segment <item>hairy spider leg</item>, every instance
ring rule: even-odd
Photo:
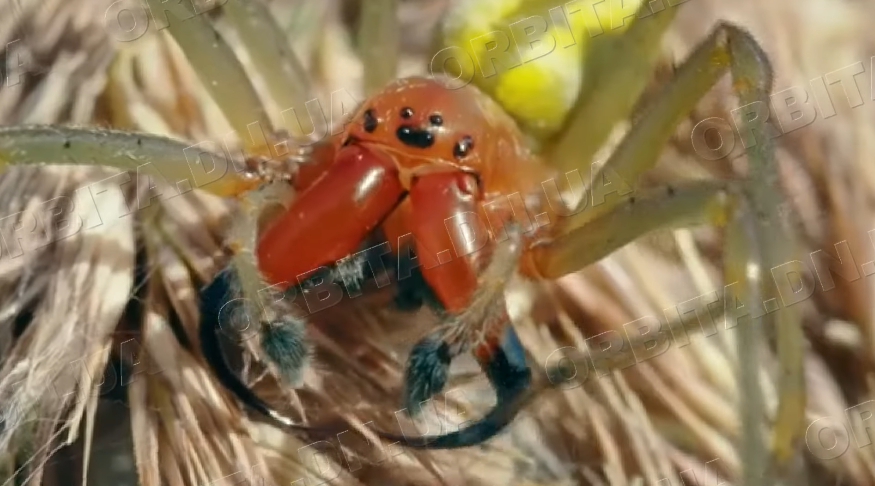
[[[205,360],[223,386],[248,407],[285,428],[305,432],[316,437],[331,437],[344,428],[342,424],[315,426],[304,426],[276,410],[251,390],[233,370],[223,351],[220,337],[220,333],[229,331],[222,328],[223,324],[223,307],[231,301],[234,274],[232,268],[222,272],[199,291],[199,311],[200,315],[199,336],[201,351]]]
[[[769,111],[772,71],[767,55],[751,35],[737,26],[722,21],[677,69],[673,79],[666,84],[636,124],[632,126],[613,154],[595,176],[614,174],[631,185],[634,192],[606,198],[600,206],[591,206],[565,219],[553,239],[535,247],[528,256],[543,278],[553,279],[585,267],[648,232],[658,229],[705,223],[727,226],[727,247],[724,258],[726,282],[737,282],[749,299],[745,304],[764,329],[775,332],[780,366],[779,405],[775,415],[771,449],[778,463],[785,463],[799,443],[804,421],[806,396],[802,363],[804,340],[797,308],[790,306],[775,312],[763,311],[762,301],[779,297],[768,270],[795,258],[796,249],[790,233],[777,212],[782,198],[772,135],[765,130]],[[642,190],[637,187],[638,176],[651,168],[681,120],[728,70],[732,74],[733,88],[746,112],[739,131],[748,138],[744,141],[749,164],[748,175],[741,181],[708,181],[687,183],[656,189]],[[744,417],[750,431],[745,448],[758,451],[758,461],[767,461],[765,445],[758,442],[760,417]],[[762,410],[758,385],[750,384],[745,399],[751,401],[744,410]],[[742,360],[741,380],[757,375],[756,359]],[[629,43],[623,51],[613,51],[614,58],[642,61]],[[746,464],[745,478],[759,478],[765,468],[764,463]],[[630,27],[630,34],[649,23],[646,19]],[[740,339],[750,331],[751,326],[739,326]],[[585,194],[584,203],[592,202],[592,194]],[[757,268],[756,275],[751,275],[749,268]]]
[[[460,448],[482,443],[500,432],[516,415],[518,408],[514,405],[527,389],[531,381],[531,371],[525,360],[525,354],[514,329],[510,325],[503,294],[509,276],[518,266],[518,256],[492,252],[493,243],[490,235],[459,234],[456,218],[459,214],[482,214],[482,206],[474,176],[460,172],[442,172],[419,177],[412,183],[407,206],[393,224],[385,228],[387,236],[400,249],[399,258],[406,257],[407,245],[412,245],[416,254],[416,266],[439,303],[443,321],[441,328],[414,345],[407,363],[404,398],[407,412],[414,417],[420,412],[422,403],[444,388],[452,358],[470,348],[496,393],[497,403],[491,411],[463,429],[447,434],[415,437],[379,432],[382,437],[415,448]],[[500,267],[497,275],[488,275],[484,280],[486,261],[489,267]],[[522,237],[517,232],[514,244],[523,245]],[[493,258],[510,260],[492,263]],[[400,234],[409,229],[412,233]]]

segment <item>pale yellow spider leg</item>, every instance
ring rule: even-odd
[[[744,211],[730,221],[730,255],[739,255],[727,260],[727,278],[736,277],[748,296],[756,293],[758,303],[780,297],[772,283],[771,269],[783,263],[794,260],[795,250],[791,236],[780,220],[778,210],[781,199],[773,143],[765,133],[764,126],[772,80],[772,73],[766,55],[750,35],[734,26],[724,23],[719,26],[679,69],[676,77],[667,86],[594,179],[613,172],[633,187],[635,178],[654,164],[679,117],[690,112],[704,94],[727,68],[731,71],[741,106],[760,108],[747,114],[760,113],[754,120],[743,119],[742,134],[756,134],[755,141],[746,141],[750,169],[742,189]],[[559,234],[566,236],[536,250],[534,258],[551,275],[556,276],[576,270],[590,263],[590,258],[606,255],[618,247],[616,242],[598,250],[584,249],[583,244],[598,243],[586,234],[605,225],[614,227],[600,231],[624,235],[617,242],[630,242],[633,237],[625,227],[639,225],[638,234],[684,218],[684,213],[699,211],[694,202],[673,206],[674,210],[661,211],[657,206],[652,219],[621,217],[630,196],[640,200],[645,195],[626,191],[627,198],[604,203],[594,210],[586,209],[560,223],[567,225]],[[776,332],[780,365],[779,404],[775,419],[771,449],[780,466],[792,455],[804,428],[805,392],[802,357],[804,339],[797,307],[790,306],[764,315],[761,321],[767,330]],[[747,416],[745,427],[745,457],[756,455],[755,439],[748,438],[759,428],[759,417]],[[745,389],[747,404],[761,403],[757,386]],[[745,474],[750,481],[760,482],[762,476],[754,460]],[[747,366],[757,362],[750,346],[742,349],[740,358]],[[747,235],[740,244],[736,237],[740,234]],[[739,332],[748,332],[746,325]]]
[[[555,279],[594,263],[642,236],[654,230],[703,224],[722,224],[725,220],[725,207],[728,200],[726,192],[729,186],[727,182],[713,181],[694,181],[671,186],[636,191],[634,196],[613,205],[605,212],[582,227],[565,229],[548,240],[538,243],[530,252],[533,263],[542,278]]]
[[[369,96],[389,82],[397,76],[399,49],[398,0],[369,0],[360,2],[361,13],[359,21],[358,46],[364,69],[364,88],[365,96]]]
[[[762,360],[759,353],[765,334],[760,326],[765,320],[748,320],[740,322],[732,314],[724,315],[727,329],[731,326],[736,329],[737,367],[736,373],[739,391],[739,414],[741,426],[738,453],[742,468],[742,483],[754,486],[764,486],[772,483],[765,478],[769,460],[763,435],[764,399],[760,383]],[[762,256],[757,250],[757,230],[751,217],[749,201],[743,197],[736,206],[736,212],[726,228],[724,255],[724,283],[730,285],[724,288],[723,300],[724,310],[737,306],[736,297],[747,310],[761,308],[764,298],[757,284],[761,278]],[[758,272],[752,273],[749,268],[755,268]]]
[[[211,23],[206,12],[195,12],[191,2],[165,2],[161,0],[147,0],[154,19],[160,19],[159,28],[169,24],[168,30],[183,52],[206,90],[217,104],[240,139],[244,143],[247,153],[264,149],[262,137],[250,135],[250,124],[257,123],[265,133],[274,133],[274,128],[260,99],[245,70],[229,45]]]
[[[584,82],[577,100],[560,135],[550,144],[545,158],[562,173],[580,168],[580,160],[591,160],[598,149],[602,146],[617,123],[628,118],[636,102],[648,84],[661,53],[662,37],[681,6],[667,6],[659,12],[651,13],[649,7],[650,2],[644,1],[639,10],[639,17],[634,20],[625,32],[611,35],[603,34],[588,40],[589,44],[584,51],[583,76]],[[588,166],[581,174],[588,179],[589,173]]]
[[[222,7],[222,11],[233,26],[252,61],[252,65],[264,80],[271,96],[281,110],[295,109],[300,110],[304,109],[305,103],[313,98],[313,92],[309,75],[290,45],[286,34],[278,24],[269,7],[260,1],[229,0]],[[284,116],[281,125],[294,137],[304,137],[296,123],[291,123],[294,117]]]
[[[784,263],[796,260],[800,252],[795,239],[780,214],[779,209],[783,201],[773,140],[764,133],[773,79],[766,55],[754,39],[742,31],[725,26],[730,52],[734,86],[742,106],[757,104],[759,115],[753,120],[745,120],[745,125],[757,135],[753,144],[747,147],[749,167],[748,182],[745,186],[745,195],[750,205],[748,212],[755,237],[759,261],[758,284],[762,303],[772,299],[779,304],[782,299],[773,281],[772,269]],[[775,334],[779,361],[778,380],[779,401],[774,421],[771,448],[779,467],[787,466],[795,452],[805,428],[806,389],[803,364],[804,360],[805,338],[801,323],[801,307],[791,305],[763,316],[762,323],[766,332]]]
[[[169,21],[168,31],[183,52],[207,91],[219,107],[242,143],[245,155],[258,155],[273,158],[269,145],[272,141],[275,128],[246,71],[232,49],[213,24],[207,12],[195,12],[192,2],[165,2],[161,0],[149,0],[148,4],[161,28]],[[240,213],[229,233],[227,244],[233,251],[231,265],[234,275],[232,289],[233,298],[241,298],[249,314],[263,323],[277,316],[283,310],[271,302],[266,302],[262,292],[267,288],[260,275],[253,254],[258,234],[258,223],[265,208],[271,203],[280,202],[290,197],[288,186],[277,180],[272,180],[264,187],[255,188],[252,184],[235,193],[240,204]],[[250,22],[258,14],[258,10],[233,10],[237,5],[232,5],[232,20],[240,21],[244,14]],[[278,83],[280,74],[271,69],[268,75],[272,83]],[[263,56],[273,56],[277,52],[265,52]],[[274,38],[263,42],[279,42]],[[251,41],[247,46],[253,48]]]
[[[762,315],[763,302],[774,295],[761,287],[772,279],[768,270],[778,265],[767,266],[760,241],[759,229],[748,201],[742,194],[742,184],[717,181],[691,181],[671,186],[645,189],[611,207],[609,211],[592,220],[583,227],[571,230],[535,247],[530,254],[533,265],[546,278],[560,278],[572,268],[584,268],[651,231],[703,224],[726,225],[725,282],[732,285],[732,294],[741,300],[745,310],[757,316]],[[800,400],[798,395],[804,393],[804,383],[794,381],[802,376],[801,361],[803,345],[793,346],[802,339],[800,322],[793,305],[764,315],[750,322],[738,322],[727,317],[727,327],[737,328],[739,356],[739,383],[742,398],[740,405],[743,428],[741,435],[740,455],[744,458],[746,484],[763,484],[768,456],[762,437],[764,406],[759,380],[762,365],[758,355],[765,329],[759,327],[760,322],[768,326],[777,320],[778,351],[781,362],[779,412],[804,413],[804,397]],[[772,449],[779,466],[784,460],[781,447],[792,447],[804,428],[776,413]],[[736,300],[732,299],[724,306],[734,306]]]
[[[0,171],[15,165],[56,165],[105,166],[128,171],[160,175],[171,185],[183,180],[188,181],[188,187],[177,187],[184,192],[188,189],[200,189],[219,196],[234,196],[251,187],[251,182],[240,173],[232,162],[219,153],[210,152],[210,157],[201,154],[204,149],[189,142],[181,141],[151,134],[93,128],[56,127],[51,126],[0,127]]]
[[[153,13],[165,12],[169,22],[168,30],[183,51],[202,83],[219,106],[244,145],[245,152],[272,157],[263,135],[274,134],[274,127],[247,73],[229,45],[216,29],[205,12],[195,13],[191,2],[163,2],[159,0],[148,0]],[[259,291],[266,288],[257,269],[253,256],[257,235],[259,216],[267,205],[287,199],[291,195],[278,182],[267,185],[271,190],[259,189],[240,193],[238,197],[243,215],[236,219],[229,236],[229,244],[235,252],[231,264],[236,272],[235,293],[253,305],[258,315],[263,311]],[[263,25],[265,12],[254,6],[246,7],[236,3],[227,6],[231,20],[240,23],[257,20]],[[273,48],[255,55],[260,63],[276,60],[280,42],[277,32],[270,33],[266,28],[263,34],[271,37],[258,44],[248,38],[247,49],[262,48],[273,43]],[[278,88],[279,78],[293,68],[291,58],[285,58],[286,67],[268,70],[268,76],[274,89]],[[241,29],[242,37],[251,36],[250,26]],[[299,84],[308,84],[298,78]]]
[[[271,287],[263,279],[254,254],[264,217],[271,210],[278,210],[278,205],[286,205],[294,196],[294,191],[283,181],[271,181],[257,190],[248,192],[239,197],[241,216],[235,220],[229,231],[228,240],[233,252],[230,263],[233,273],[230,283],[231,294],[245,307],[246,314],[254,318],[253,324],[261,329],[259,335],[260,355],[267,361],[275,365],[280,377],[292,386],[298,386],[309,357],[309,344],[300,334],[305,319],[293,316],[290,309],[284,303],[273,300],[265,291]],[[309,110],[308,102],[314,99],[312,81],[289,44],[288,38],[267,6],[260,3],[240,0],[230,0],[223,7],[223,11],[234,26],[257,72],[264,80],[270,95],[281,111],[277,124],[283,127],[294,140],[304,141],[309,144],[324,136],[324,132],[315,126],[307,133],[298,116],[287,110]],[[291,341],[295,341],[296,359],[289,359]],[[236,376],[228,369],[222,369],[226,376]],[[278,146],[275,155],[282,156],[282,150]],[[294,423],[286,418],[280,418],[286,424]]]
[[[677,70],[672,80],[665,85],[636,124],[632,126],[613,153],[595,174],[591,181],[597,181],[587,188],[573,215],[561,219],[555,223],[561,226],[554,234],[569,234],[596,221],[611,217],[628,198],[639,195],[637,180],[640,175],[654,165],[680,120],[691,111],[729,68],[730,60],[728,41],[729,35],[750,37],[733,27],[721,25],[703,42]],[[557,275],[579,270],[583,264],[593,263],[583,254],[577,256],[574,264],[564,264],[550,252],[543,252],[543,264],[551,270],[551,275]],[[605,191],[601,181],[609,181],[615,192]],[[646,19],[632,25],[646,24]]]

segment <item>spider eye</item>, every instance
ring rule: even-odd
[[[363,127],[366,131],[370,133],[374,131],[377,127],[378,123],[373,109],[368,109],[364,114]]]
[[[414,113],[412,108],[408,107],[403,107],[400,112],[400,116],[405,119],[412,117],[413,113]]]
[[[437,114],[434,114],[429,117],[430,124],[436,126],[440,126],[443,124],[443,120],[441,115]]]
[[[473,139],[469,136],[465,136],[456,143],[453,149],[453,155],[457,158],[461,158],[467,156],[474,147]]]

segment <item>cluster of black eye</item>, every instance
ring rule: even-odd
[[[466,156],[470,153],[474,146],[472,137],[466,135],[455,144],[453,150],[453,156],[457,158],[462,158]],[[364,112],[363,119],[363,129],[369,133],[374,132],[379,124],[374,109],[369,109]],[[430,124],[438,127],[443,125],[443,117],[439,114],[433,114],[429,116]],[[412,117],[414,113],[413,109],[409,107],[405,107],[400,110],[399,115],[404,119],[408,119]]]
[[[373,109],[368,109],[364,114],[363,124],[363,128],[369,133],[371,133],[377,128],[378,122]]]
[[[466,135],[459,141],[454,145],[453,154],[455,158],[461,158],[467,155],[473,148],[473,139],[469,136]]]

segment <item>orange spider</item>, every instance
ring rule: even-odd
[[[444,324],[414,347],[407,365],[405,400],[409,411],[445,387],[450,360],[472,350],[496,392],[497,404],[487,415],[463,430],[434,437],[382,436],[412,447],[441,448],[470,446],[486,441],[505,427],[533,394],[536,383],[508,317],[503,298],[504,283],[516,272],[525,277],[551,279],[582,269],[652,230],[704,223],[727,226],[725,281],[741,281],[749,292],[744,305],[777,334],[782,389],[774,423],[776,454],[789,458],[804,419],[803,337],[796,306],[768,312],[759,304],[780,298],[767,270],[792,259],[793,240],[777,212],[782,199],[773,142],[766,129],[773,78],[768,56],[752,36],[733,24],[720,21],[651,97],[641,98],[661,52],[662,37],[682,2],[642,2],[636,19],[624,33],[594,38],[586,63],[587,76],[559,136],[545,145],[543,161],[527,149],[517,125],[495,102],[472,86],[449,90],[436,80],[417,78],[394,81],[364,102],[340,137],[318,147],[293,178],[297,198],[256,239],[253,262],[245,260],[258,223],[242,216],[236,222],[231,242],[243,300],[260,295],[262,278],[277,288],[305,289],[315,278],[352,285],[361,280],[370,263],[362,258],[362,246],[380,237],[397,258],[396,278],[402,295],[413,294],[422,303],[433,297]],[[132,171],[153,164],[181,189],[183,180],[215,195],[263,201],[260,182],[275,182],[267,162],[202,185],[188,178],[207,175],[192,146],[153,135],[71,127],[5,127],[0,130],[0,164],[91,163]],[[748,173],[734,180],[688,180],[653,188],[639,186],[638,177],[652,168],[680,123],[727,72],[740,104],[738,133],[744,136]],[[173,12],[150,0],[150,5],[176,17],[168,28],[242,141],[252,125],[274,127],[244,70],[207,16],[200,16],[184,1]],[[272,95],[283,106],[295,106],[293,94],[309,92],[285,37],[261,2],[246,2],[247,8],[228,2],[227,14],[250,53],[275,52],[277,57],[252,55]],[[286,375],[296,375],[306,365],[305,320],[278,307],[264,324],[277,339],[261,341],[264,354]],[[287,426],[307,430],[268,406],[232,372],[220,350],[214,313],[202,312],[200,335],[203,351],[222,384],[249,406]],[[587,187],[568,199],[550,178],[589,164],[621,121],[630,121],[627,131]],[[374,69],[383,53],[371,48],[365,71],[388,80],[396,69]],[[204,304],[226,297],[217,284],[204,289]],[[378,20],[361,23],[370,34],[393,30]],[[384,5],[374,11],[391,21],[396,14]],[[254,140],[245,147],[263,155],[266,149]]]
[[[410,412],[445,386],[451,359],[471,350],[498,395],[492,411],[463,430],[442,435],[411,438],[380,432],[382,437],[418,448],[453,448],[479,444],[499,433],[534,394],[535,382],[505,307],[503,289],[511,275],[550,280],[583,268],[652,230],[703,223],[727,226],[731,239],[726,277],[757,286],[764,296],[776,295],[763,276],[751,274],[748,259],[767,269],[781,262],[790,237],[775,213],[782,196],[770,187],[778,180],[771,141],[767,138],[746,145],[750,173],[739,180],[688,180],[648,189],[638,185],[638,177],[651,168],[680,122],[727,71],[746,116],[741,132],[763,136],[773,75],[767,55],[752,36],[739,27],[721,21],[649,100],[640,98],[657,58],[659,39],[678,9],[647,12],[618,38],[604,39],[594,63],[599,75],[582,90],[574,115],[542,159],[528,149],[518,125],[497,103],[470,84],[454,90],[437,79],[413,78],[392,81],[364,102],[339,137],[315,150],[314,162],[302,165],[293,183],[297,192],[292,204],[260,234],[253,250],[257,270],[270,286],[304,290],[316,280],[356,285],[370,266],[364,245],[380,237],[398,261],[396,276],[402,294],[416,294],[422,303],[432,299],[444,323],[414,347],[407,362],[404,399]],[[632,114],[636,100],[647,101],[608,159],[593,171],[591,184],[572,194],[559,192],[553,176],[589,162],[617,122]],[[203,350],[223,384],[246,404],[290,427],[308,430],[270,408],[231,372],[217,346],[214,323],[202,326]],[[302,317],[290,315],[274,318],[286,331],[262,350],[287,375],[298,375],[307,362]],[[783,401],[778,428],[785,429],[802,415],[792,400]],[[791,311],[763,317],[785,322],[785,343],[797,339]],[[791,354],[784,355],[788,389],[801,383]],[[426,288],[413,290],[420,279]]]
[[[394,81],[366,101],[328,150],[320,150],[320,160],[301,169],[294,182],[298,195],[290,207],[261,234],[256,250],[256,262],[267,283],[278,288],[300,285],[353,254],[378,229],[399,261],[396,276],[402,292],[422,276],[447,324],[415,346],[408,361],[405,398],[408,411],[417,412],[419,404],[444,388],[451,359],[471,349],[497,393],[498,403],[492,412],[467,429],[448,435],[412,439],[383,433],[383,437],[401,441],[406,445],[433,448],[466,447],[489,439],[513,418],[506,407],[531,383],[531,373],[508,317],[501,292],[511,271],[518,269],[523,276],[538,277],[538,245],[555,225],[544,224],[550,203],[539,188],[552,171],[526,147],[517,124],[489,97],[471,85],[452,90],[436,79],[416,77]],[[216,351],[214,336],[203,336],[207,353],[228,387],[245,402],[275,419],[279,416],[235,378]],[[511,254],[495,252],[495,245],[510,238]],[[514,207],[515,197],[538,216],[533,225],[524,207]],[[483,282],[493,258],[515,261],[496,261],[491,282]],[[290,366],[304,366],[304,360],[296,360]]]

